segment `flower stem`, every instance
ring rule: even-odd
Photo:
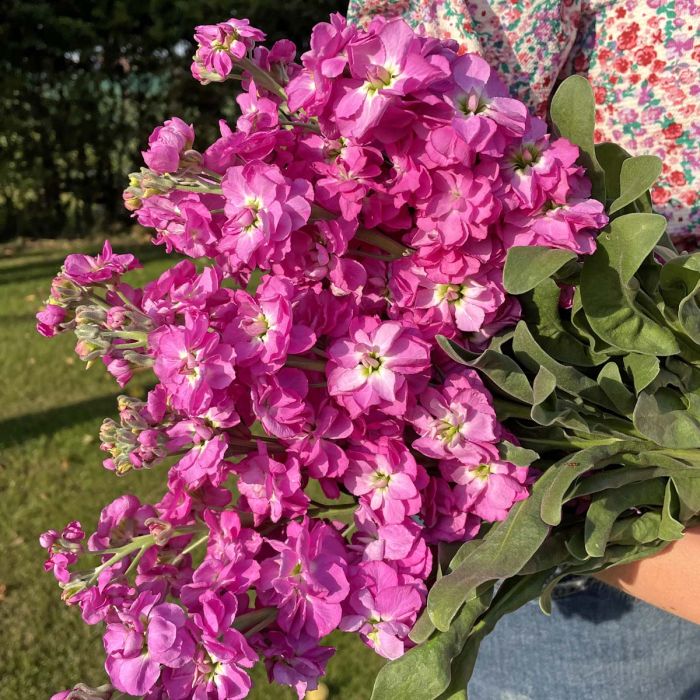
[[[294,355],[288,355],[286,362],[286,366],[315,371],[325,372],[326,363],[322,361]]]
[[[414,250],[378,231],[372,231],[365,229],[358,229],[355,235],[355,239],[367,244],[381,249],[398,259],[410,255]]]

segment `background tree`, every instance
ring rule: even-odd
[[[215,137],[218,116],[232,117],[236,109],[231,85],[203,88],[190,77],[189,66],[194,49],[192,38],[194,25],[224,20],[231,16],[246,17],[266,32],[270,41],[287,36],[303,49],[313,25],[335,11],[344,11],[347,3],[336,0],[132,0],[37,0],[5,0],[0,28],[0,166],[0,240],[17,236],[56,236],[66,233],[74,235],[100,228],[124,224],[128,219],[120,204],[127,173],[139,167],[140,151],[153,127],[173,114],[197,123],[199,144]]]

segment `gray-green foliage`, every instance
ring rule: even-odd
[[[604,202],[611,221],[598,237],[596,253],[579,260],[569,252],[536,247],[514,247],[509,251],[504,272],[504,288],[520,297],[524,319],[512,330],[501,334],[479,355],[443,337],[438,340],[451,359],[478,370],[493,392],[497,412],[521,445],[502,444],[503,457],[542,470],[527,500],[516,504],[505,521],[493,524],[486,533],[458,549],[430,591],[427,608],[412,639],[423,642],[379,673],[372,700],[414,697],[429,700],[464,699],[480,642],[502,615],[539,596],[543,611],[550,611],[552,588],[561,577],[570,573],[587,574],[651,555],[682,536],[685,527],[698,518],[700,503],[700,254],[678,256],[665,235],[665,219],[651,212],[648,192],[660,171],[660,160],[651,156],[632,157],[615,144],[593,145],[593,96],[588,82],[577,76],[563,82],[551,106],[556,130],[578,145],[596,197]],[[567,310],[559,306],[560,283],[574,286],[573,306]],[[582,496],[591,504],[581,509]]]

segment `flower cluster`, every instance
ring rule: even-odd
[[[202,267],[184,259],[140,290],[122,279],[138,262],[128,255],[69,256],[38,319],[43,335],[73,330],[78,338],[77,353],[88,362],[100,357],[123,387],[136,370],[152,370],[158,382],[145,401],[121,396],[119,422],[107,419],[101,432],[106,467],[119,473],[169,463],[166,494],[152,506],[125,495],[104,509],[96,532],[87,539],[77,522],[41,538],[67,603],[79,605],[86,623],[105,622],[106,673],[119,692],[151,698],[243,698],[251,687],[248,670],[261,659],[272,679],[304,692],[315,687],[333,650],[320,641],[336,628],[356,633],[379,654],[393,660],[412,644],[408,635],[425,604],[437,544],[474,538],[484,522],[502,521],[515,503],[527,497],[528,470],[503,459],[503,444],[516,442],[497,420],[491,396],[476,372],[452,363],[435,341],[442,334],[475,349],[519,317],[518,303],[503,290],[502,273],[506,250],[513,245],[538,245],[589,253],[606,218],[576,160],[578,148],[547,133],[546,125],[513,99],[478,55],[458,56],[454,44],[417,36],[403,21],[377,19],[363,32],[335,16],[314,28],[310,50],[296,64],[291,42],[258,47],[263,34],[241,19],[198,28],[193,75],[203,82],[241,79],[240,114],[235,130],[222,121],[220,138],[203,151],[194,150],[194,129],[175,117],[152,133],[143,171],[133,176],[124,200],[140,223],[156,230],[155,242],[188,257],[206,259]]]

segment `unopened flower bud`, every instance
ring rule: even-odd
[[[105,310],[98,306],[94,305],[88,306],[79,306],[76,310],[76,323],[80,326],[84,326],[93,323],[94,327],[98,327],[104,323],[107,317]]]
[[[158,518],[149,518],[144,521],[144,523],[149,529],[150,534],[154,536],[154,543],[158,546],[165,546],[172,537],[174,533],[173,525],[169,522]]]
[[[75,686],[65,700],[110,700],[114,694],[115,688],[111,684],[107,684],[94,688],[88,686],[82,683]]]

